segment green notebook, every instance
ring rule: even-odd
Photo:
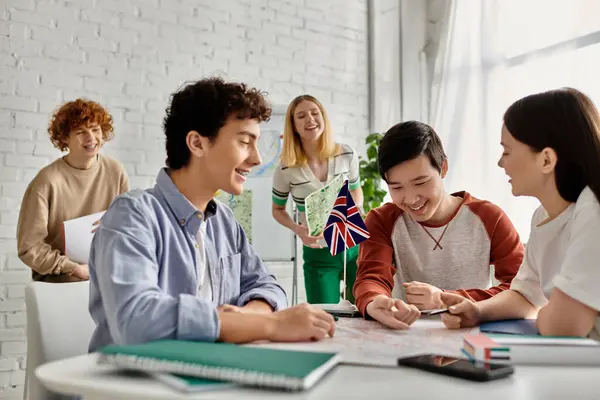
[[[188,393],[220,390],[232,388],[236,386],[234,383],[219,381],[181,375],[166,373],[150,373],[157,380],[177,390]]]
[[[214,343],[170,340],[162,340],[136,345],[110,345],[101,350],[100,361],[122,368],[150,372],[163,372],[256,386],[292,390],[303,390],[311,387],[340,361],[340,357],[333,353],[320,353],[248,347],[225,343]]]

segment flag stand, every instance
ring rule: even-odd
[[[347,250],[357,245],[370,237],[369,233],[355,205],[348,188],[348,181],[346,180],[341,188],[335,201],[324,229],[326,243],[330,249],[332,256],[339,254],[338,247],[343,247],[343,266],[343,299],[336,304],[330,303],[313,305],[338,316],[353,317],[359,315],[357,307],[347,299]],[[348,247],[348,239],[352,240],[352,246]],[[349,226],[353,228],[353,233],[348,232]],[[344,246],[339,246],[339,239],[343,242]],[[351,207],[351,213],[349,219],[348,210]]]

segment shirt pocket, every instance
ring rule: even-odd
[[[241,253],[231,255],[219,258],[219,266],[222,278],[221,285],[221,299],[220,304],[236,304],[238,298],[240,294],[241,280]]]

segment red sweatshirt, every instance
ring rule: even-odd
[[[477,199],[465,192],[452,194],[463,199],[461,206],[448,220],[437,226],[417,222],[391,202],[369,212],[365,222],[372,237],[360,245],[357,275],[354,291],[357,306],[364,316],[367,306],[375,296],[381,294],[405,300],[403,282],[418,281],[430,284],[446,291],[451,291],[475,301],[487,299],[504,290],[508,289],[522,262],[524,249],[517,232],[506,214],[497,206],[487,201]],[[495,278],[501,283],[491,288],[490,265],[494,265]]]

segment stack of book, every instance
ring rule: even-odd
[[[472,359],[496,363],[525,364],[541,364],[574,365],[596,366],[600,365],[600,342],[588,338],[562,337],[534,336],[502,334],[481,334],[465,335],[463,339],[463,352]]]

